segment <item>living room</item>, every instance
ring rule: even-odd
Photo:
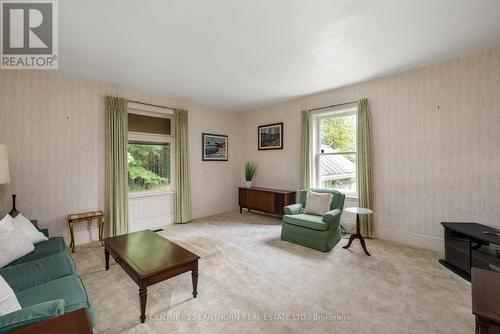
[[[0,78],[0,255],[0,333],[74,332],[79,333],[249,332],[462,333],[499,331],[500,307],[493,302],[500,294],[500,153],[497,142],[500,132],[500,2],[491,0],[385,1],[371,4],[361,1],[294,2],[278,0],[248,3],[223,0],[208,3],[171,1],[150,3],[79,1],[69,3],[47,0],[34,7],[31,2],[2,1],[2,56]],[[51,50],[29,50],[33,40]]]

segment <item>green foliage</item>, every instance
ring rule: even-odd
[[[322,143],[329,146],[337,152],[352,152],[356,151],[356,131],[354,119],[354,116],[349,117],[338,117],[321,120]]]
[[[250,182],[252,180],[257,168],[257,165],[253,162],[246,162],[245,165],[245,177],[246,181]]]
[[[170,156],[170,145],[140,144],[128,144],[128,181],[129,191],[157,190],[169,184],[170,166],[169,160]]]

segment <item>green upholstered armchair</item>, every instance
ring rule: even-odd
[[[299,203],[284,207],[284,213],[281,234],[281,239],[287,241],[325,252],[329,251],[337,244],[340,239],[340,219],[344,204],[345,195],[337,191],[329,189],[307,189],[299,191]],[[306,195],[309,190],[314,192],[325,193],[331,193],[333,197],[330,207],[330,211],[323,216],[301,213],[306,204]]]

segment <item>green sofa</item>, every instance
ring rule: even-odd
[[[340,219],[344,204],[345,199],[345,195],[334,190],[328,189],[310,189],[310,191],[322,193],[331,193],[333,197],[330,207],[330,211],[323,216],[307,214],[301,213],[306,204],[306,196],[309,189],[299,191],[299,198],[298,203],[285,207],[282,226],[281,235],[282,240],[294,243],[321,251],[326,252],[330,251],[340,240]]]
[[[0,317],[0,334],[7,333],[19,328],[82,308],[86,308],[93,327],[95,323],[95,315],[86,290],[62,237],[53,237],[45,241],[35,244],[34,251],[0,269],[0,274],[14,291],[22,309]],[[48,237],[48,230],[42,229],[41,231]]]

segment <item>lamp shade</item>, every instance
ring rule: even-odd
[[[0,184],[10,183],[10,177],[8,159],[7,150],[7,146],[3,144],[0,144]]]

